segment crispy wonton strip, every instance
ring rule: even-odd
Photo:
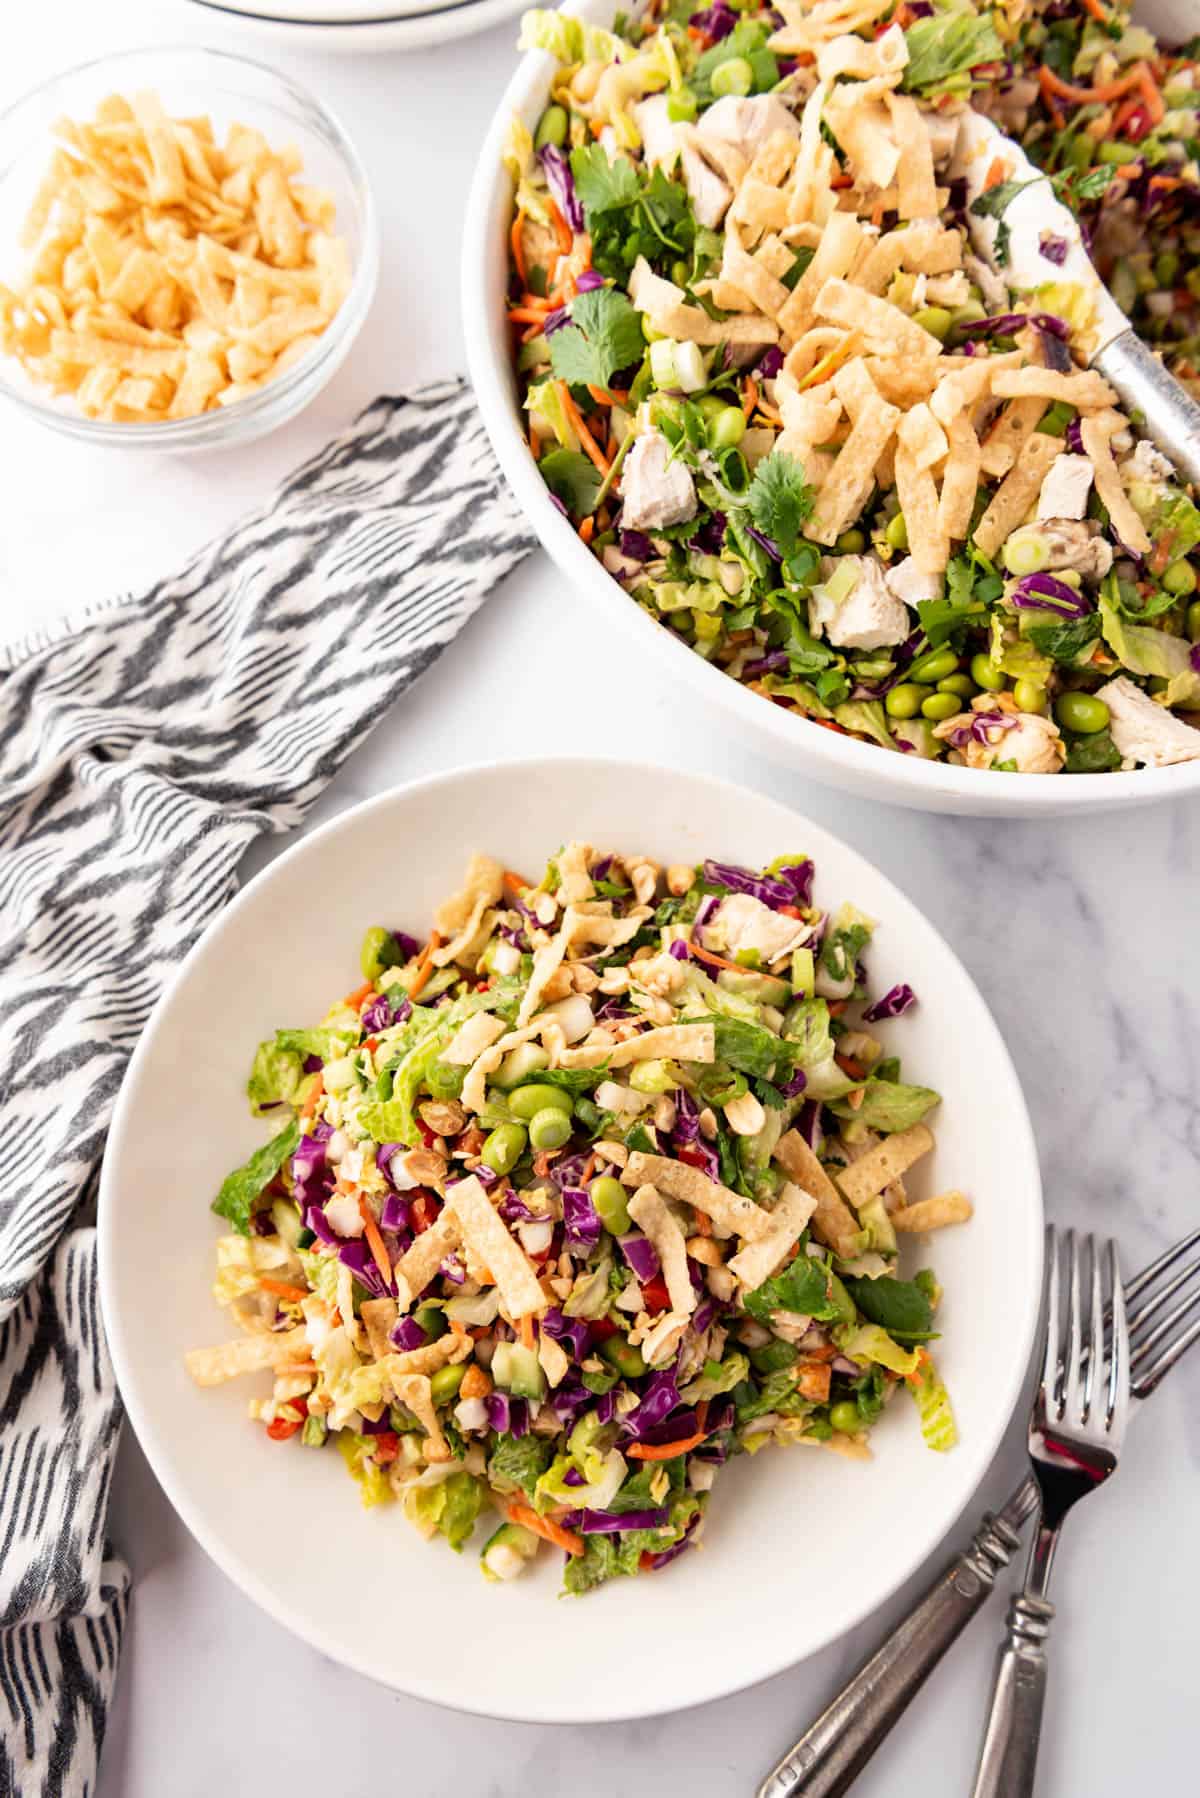
[[[912,558],[923,574],[940,574],[949,561],[949,541],[940,528],[937,490],[930,468],[921,467],[910,449],[900,443],[895,453],[895,482],[901,510],[906,524]]]
[[[849,363],[835,373],[832,384],[855,421],[821,489],[806,531],[814,541],[831,546],[839,534],[858,518],[874,484],[876,464],[900,420],[901,412],[878,396],[863,366]],[[876,396],[875,403],[859,406],[859,387],[864,380]]]
[[[1036,432],[1026,440],[1015,465],[993,497],[975,530],[974,541],[982,553],[992,558],[1014,528],[1019,524],[1039,493],[1043,479],[1061,448],[1061,439]]]
[[[727,1266],[747,1289],[752,1290],[775,1273],[788,1251],[797,1240],[817,1208],[817,1198],[794,1183],[786,1182],[770,1214],[772,1227],[769,1233],[757,1242],[748,1245],[728,1261]]]
[[[687,1061],[710,1062],[715,1059],[715,1032],[713,1024],[683,1024],[656,1028],[614,1045],[595,1044],[564,1050],[559,1058],[559,1065],[566,1069],[588,1068],[605,1064],[615,1069],[645,1059],[678,1059]]]
[[[864,242],[864,235],[856,218],[851,213],[835,212],[830,218],[811,261],[778,313],[778,324],[784,335],[795,340],[813,323],[817,298],[827,280],[845,276],[851,268]]]
[[[887,103],[900,156],[897,172],[900,217],[906,220],[936,220],[939,211],[929,131],[913,99],[908,95],[888,94]]]
[[[860,1206],[899,1178],[934,1146],[934,1137],[925,1124],[919,1123],[907,1130],[885,1137],[854,1162],[839,1177],[842,1191],[854,1206]]]
[[[397,1401],[403,1404],[419,1421],[426,1433],[428,1446],[436,1459],[443,1460],[447,1458],[449,1450],[438,1420],[432,1399],[431,1384],[428,1376],[410,1373],[397,1377],[392,1383]]]
[[[1047,402],[1037,396],[1011,401],[999,415],[988,431],[981,444],[980,465],[984,473],[998,479],[1007,474],[1014,464],[1024,444],[1043,416]]]
[[[833,279],[826,282],[816,299],[815,314],[847,329],[860,329],[873,347],[879,347],[882,353],[898,353],[921,357],[936,357],[940,352],[940,345],[937,339],[884,299],[868,294],[845,280]]]
[[[653,1185],[641,1185],[628,1204],[629,1215],[649,1239],[659,1257],[672,1311],[676,1315],[689,1316],[695,1308],[696,1298],[687,1267],[686,1239],[680,1226]]]
[[[951,420],[947,428],[949,449],[939,502],[939,527],[949,540],[963,540],[968,534],[979,482],[979,464],[980,456],[978,440],[969,419],[960,413]]]
[[[466,1244],[492,1273],[506,1309],[513,1320],[546,1310],[548,1302],[529,1260],[493,1207],[479,1180],[472,1176],[452,1187],[447,1194],[447,1208],[457,1216]]]
[[[1048,401],[1061,401],[1075,406],[1083,412],[1116,406],[1117,396],[1100,374],[1093,370],[1079,371],[1067,374],[1034,365],[996,370],[994,364],[990,390],[997,398],[1040,398]]]
[[[1084,418],[1080,425],[1083,449],[1093,464],[1096,491],[1108,511],[1116,535],[1126,547],[1144,556],[1150,554],[1151,542],[1143,524],[1124,489],[1112,455],[1110,439],[1116,429],[1121,428],[1122,421],[1115,414],[1111,421],[1107,418]]]
[[[841,1256],[850,1257],[856,1252],[861,1234],[857,1220],[841,1196],[827,1172],[802,1136],[793,1129],[784,1135],[776,1146],[774,1157],[796,1183],[817,1200],[812,1219],[813,1227],[819,1238]]]
[[[430,1228],[417,1237],[395,1266],[394,1270],[397,1286],[397,1302],[399,1311],[406,1312],[436,1274],[443,1260],[459,1246],[463,1234],[457,1217],[447,1206]]]
[[[891,1221],[897,1230],[910,1233],[921,1232],[968,1220],[973,1216],[973,1204],[961,1191],[953,1190],[897,1210],[891,1214]]]
[[[650,1183],[662,1194],[684,1201],[710,1218],[718,1235],[738,1235],[747,1241],[756,1241],[770,1233],[771,1215],[748,1199],[713,1181],[700,1170],[667,1157],[634,1151],[621,1175],[622,1184],[635,1187]]]
[[[254,1334],[216,1347],[191,1350],[185,1354],[185,1364],[194,1381],[201,1386],[215,1385],[244,1374],[309,1358],[307,1327],[301,1326],[288,1332]]]

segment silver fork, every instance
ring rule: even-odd
[[[1019,1532],[1038,1506],[1038,1487],[1028,1474],[996,1515],[986,1512],[968,1548],[954,1557],[908,1613],[757,1788],[757,1798],[842,1798],[943,1658],[992,1593],[996,1579],[1020,1544]],[[1131,1352],[1131,1391],[1136,1401],[1145,1400],[1200,1336],[1200,1303],[1200,1231],[1197,1227],[1155,1259],[1125,1286]]]
[[[1042,1376],[1030,1419],[1027,1445],[1040,1496],[1040,1513],[1031,1545],[1023,1589],[1010,1601],[1005,1638],[998,1655],[992,1702],[981,1749],[972,1798],[1028,1798],[1033,1791],[1048,1670],[1045,1645],[1055,1610],[1046,1596],[1062,1525],[1071,1508],[1116,1472],[1127,1418],[1130,1384],[1129,1335],[1115,1244],[1087,1236],[1083,1255],[1073,1229],[1065,1233],[1067,1296],[1064,1321],[1060,1286],[1059,1245],[1055,1230],[1047,1228],[1046,1341]],[[1086,1319],[1082,1301],[1083,1261],[1090,1265],[1090,1299]]]

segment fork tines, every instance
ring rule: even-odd
[[[1132,1346],[1131,1365],[1132,1389],[1139,1400],[1148,1396],[1179,1359],[1200,1337],[1200,1315],[1192,1315],[1200,1305],[1200,1227],[1178,1241],[1125,1286],[1129,1333]]]

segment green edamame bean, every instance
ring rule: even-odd
[[[721,97],[731,96],[744,97],[750,93],[754,80],[754,73],[749,61],[741,57],[734,57],[718,65],[711,76],[711,85],[714,95]]]
[[[910,680],[924,684],[932,685],[956,672],[959,665],[959,659],[951,649],[944,648],[928,652],[914,660],[909,671]]]
[[[912,316],[912,322],[931,334],[940,341],[944,341],[948,335],[953,322],[953,316],[950,310],[939,306],[927,306],[919,309]]]
[[[637,1378],[648,1371],[647,1365],[637,1348],[630,1345],[625,1337],[617,1333],[599,1345],[599,1354],[625,1378]]]
[[[551,145],[560,148],[565,144],[569,127],[568,113],[561,105],[552,104],[543,112],[535,133],[534,144],[537,150]]]
[[[922,715],[932,721],[939,722],[956,715],[961,710],[961,702],[956,694],[944,692],[933,692],[924,699],[921,706]]]
[[[534,1114],[528,1125],[529,1143],[534,1150],[541,1151],[561,1148],[569,1138],[572,1128],[571,1116],[558,1106],[554,1105],[545,1107]]]
[[[864,533],[857,529],[850,529],[843,532],[837,537],[834,547],[839,553],[852,554],[862,553],[866,548],[866,538]]]
[[[896,513],[889,522],[885,531],[885,539],[889,546],[897,550],[907,550],[909,546],[909,540],[906,522],[902,513]]]
[[[1061,694],[1056,701],[1054,709],[1057,722],[1064,729],[1083,734],[1093,734],[1106,728],[1111,720],[1108,706],[1098,697],[1080,691],[1069,691]]]
[[[1173,287],[1179,268],[1179,256],[1172,251],[1163,251],[1156,258],[1154,264],[1154,275],[1159,286],[1165,288]]]
[[[708,437],[711,448],[716,451],[735,448],[745,435],[746,419],[740,407],[725,405],[711,421],[708,428]]]
[[[1004,673],[995,666],[987,655],[981,652],[973,656],[970,665],[970,674],[976,685],[986,692],[1000,692],[1007,682]]]
[[[536,1083],[520,1087],[509,1098],[509,1109],[514,1118],[524,1121],[532,1119],[537,1112],[549,1107],[559,1108],[569,1116],[573,1109],[571,1096],[560,1088],[549,1085]]]
[[[1013,689],[1013,698],[1019,710],[1029,713],[1040,714],[1046,712],[1048,701],[1045,688],[1033,680],[1023,677],[1015,682]]]
[[[504,1123],[495,1127],[486,1139],[480,1152],[481,1160],[498,1176],[507,1175],[517,1163],[525,1149],[527,1137],[525,1128],[517,1123]]]
[[[619,1181],[610,1176],[600,1176],[593,1180],[589,1188],[589,1195],[593,1205],[605,1228],[614,1235],[626,1234],[632,1226],[627,1204],[627,1194]]]
[[[429,1340],[436,1340],[446,1333],[449,1326],[442,1307],[430,1304],[419,1307],[414,1314],[415,1320],[425,1332]]]
[[[462,1364],[442,1366],[430,1376],[430,1396],[435,1405],[445,1404],[456,1397],[464,1377],[465,1369]]]
[[[1168,565],[1161,578],[1163,588],[1168,592],[1178,596],[1185,596],[1195,592],[1197,585],[1197,575],[1191,564],[1185,560],[1179,560]]]
[[[848,1434],[858,1433],[862,1427],[862,1421],[856,1404],[849,1400],[843,1400],[830,1407],[829,1420],[832,1427],[836,1432]]]
[[[686,286],[690,275],[690,267],[683,259],[678,259],[672,264],[671,273],[671,279],[677,286]]]
[[[951,315],[952,326],[956,327],[979,322],[987,316],[986,308],[978,301],[970,300],[952,310]]]
[[[395,965],[403,959],[395,938],[389,931],[377,925],[369,929],[365,933],[360,952],[360,965],[365,979],[373,981],[387,968]]]
[[[969,675],[964,673],[958,673],[942,679],[937,684],[938,691],[954,694],[965,700],[971,699],[976,693],[976,685]]]
[[[1194,602],[1188,607],[1187,618],[1187,634],[1192,641],[1200,641],[1200,600]]]
[[[903,720],[915,717],[925,696],[922,688],[911,683],[903,683],[894,687],[886,694],[884,702],[886,714],[894,718]]]
[[[1099,144],[1095,152],[1098,162],[1118,165],[1122,165],[1137,160],[1139,153],[1134,146],[1112,141],[1107,141]]]

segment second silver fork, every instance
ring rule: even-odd
[[[1048,1671],[1045,1645],[1054,1611],[1046,1595],[1062,1523],[1073,1506],[1107,1480],[1117,1467],[1128,1410],[1131,1361],[1124,1298],[1114,1242],[1087,1237],[1084,1255],[1073,1230],[1065,1232],[1066,1300],[1064,1307],[1057,1234],[1047,1229],[1046,1340],[1042,1378],[1030,1417],[1028,1444],[1032,1471],[1039,1489],[1040,1507],[1023,1588],[1011,1601],[972,1798],[1028,1798],[1033,1790]],[[1084,1317],[1082,1263],[1090,1265],[1090,1302]]]

